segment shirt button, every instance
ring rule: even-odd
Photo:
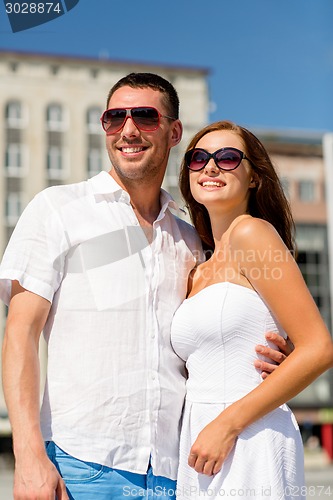
[[[152,380],[155,380],[156,377],[155,374],[152,374]]]
[[[155,334],[153,332],[151,335],[151,339],[154,339],[155,338]]]

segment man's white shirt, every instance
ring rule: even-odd
[[[145,473],[150,459],[155,474],[175,479],[178,465],[178,442],[185,388],[185,364],[173,351],[170,341],[170,330],[173,314],[185,297],[189,272],[203,257],[199,240],[193,228],[172,214],[169,208],[176,208],[174,201],[165,191],[161,190],[161,211],[153,226],[153,241],[149,244],[131,206],[129,197],[107,172],[102,172],[91,179],[77,184],[48,188],[37,195],[24,211],[10,240],[0,267],[0,299],[9,304],[12,280],[18,280],[24,288],[47,299],[53,304],[43,333],[48,343],[48,373],[41,413],[41,423],[44,440],[52,440],[65,451],[79,459],[138,473]]]

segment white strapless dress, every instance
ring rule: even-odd
[[[285,336],[266,305],[255,291],[233,283],[223,282],[209,286],[190,298],[185,300],[176,312],[173,320],[171,337],[174,350],[185,361],[189,374],[180,443],[180,461],[177,485],[177,499],[219,499],[229,497],[245,500],[274,500],[306,498],[305,491],[303,446],[298,426],[293,414],[287,405],[283,405],[249,426],[239,436],[233,449],[219,473],[211,477],[197,473],[187,465],[189,452],[200,431],[229,405],[244,396],[262,382],[261,376],[252,363],[258,357],[254,348],[257,343],[267,344],[263,334],[268,331],[275,331]]]

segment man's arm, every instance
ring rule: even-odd
[[[284,339],[281,335],[271,332],[267,332],[265,336],[267,340],[276,345],[279,350],[275,350],[267,346],[259,345],[256,346],[256,352],[272,360],[273,363],[269,363],[265,361],[259,360],[255,360],[254,364],[256,368],[262,371],[262,378],[264,379],[278,367],[286,358],[293,350],[294,348],[292,344],[288,339]]]
[[[40,374],[38,353],[39,339],[50,310],[50,302],[43,298],[22,288],[15,280],[12,284],[12,291],[3,346],[3,382],[4,392],[13,434],[13,447],[15,458],[14,493],[14,500],[43,499],[54,499],[56,493],[58,500],[68,500],[65,484],[54,466],[47,456],[40,428]]]

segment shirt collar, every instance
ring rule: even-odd
[[[130,196],[114,179],[108,172],[103,171],[88,180],[92,187],[93,192],[97,195],[100,194],[113,194],[118,201],[122,201],[130,205]],[[164,215],[165,211],[169,208],[176,210],[177,212],[182,211],[169,193],[163,189],[161,189],[160,196],[160,200],[161,208],[160,213],[157,220],[161,219]]]
[[[178,205],[170,194],[162,188],[161,187],[160,198],[161,210],[159,215],[157,219],[158,220],[162,218],[165,212],[168,208],[171,208],[177,211],[177,213],[182,212],[184,212]]]
[[[94,194],[106,194],[115,193],[119,191],[123,191],[121,187],[108,172],[103,171],[88,180],[92,187]]]

